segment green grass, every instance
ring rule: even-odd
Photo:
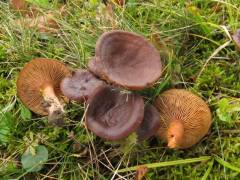
[[[207,0],[194,0],[190,1],[178,0],[129,0],[125,8],[115,6],[112,15],[107,11],[105,5],[98,1],[71,0],[67,4],[68,15],[57,19],[61,28],[58,34],[40,33],[35,29],[28,29],[17,26],[14,20],[20,18],[19,14],[10,9],[7,2],[0,1],[0,106],[1,110],[0,123],[0,178],[5,179],[110,179],[134,179],[134,171],[117,171],[121,169],[135,170],[137,165],[145,165],[149,168],[146,179],[240,179],[240,123],[239,119],[240,75],[240,53],[235,47],[230,36],[240,25],[240,0],[213,1]],[[72,69],[85,68],[88,61],[94,54],[95,43],[101,33],[113,29],[121,29],[138,33],[146,37],[159,49],[164,65],[164,72],[161,78],[154,87],[140,92],[150,101],[163,91],[170,88],[185,88],[201,96],[209,105],[212,111],[213,119],[211,130],[198,144],[187,150],[169,150],[160,140],[156,138],[130,148],[125,142],[124,147],[105,142],[88,132],[84,126],[84,104],[70,104],[67,108],[67,123],[62,129],[50,126],[45,117],[40,117],[29,112],[21,103],[16,94],[16,80],[19,72],[25,63],[36,57],[54,58],[66,63]],[[32,143],[43,144],[48,150],[48,161],[42,170],[36,173],[28,173],[21,167],[21,156]]]

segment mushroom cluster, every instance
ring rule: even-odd
[[[88,129],[101,138],[108,140],[120,140],[135,132],[140,142],[156,135],[163,140],[168,142],[168,147],[173,148],[188,148],[195,144],[208,132],[211,122],[211,113],[206,103],[199,97],[185,90],[175,89],[164,92],[157,97],[154,105],[149,104],[145,105],[143,97],[128,90],[138,90],[150,87],[160,78],[162,71],[162,66],[160,56],[156,48],[143,37],[137,34],[129,32],[116,30],[104,33],[101,35],[96,44],[95,55],[88,63],[89,70],[82,69],[78,69],[72,72],[63,64],[55,60],[45,59],[35,59],[26,64],[20,74],[17,82],[18,96],[26,106],[34,112],[41,115],[48,115],[50,122],[57,122],[62,119],[64,108],[63,96],[67,98],[71,101],[83,102],[87,102],[86,117],[86,125]]]
[[[137,90],[150,87],[158,80],[161,75],[162,70],[162,66],[159,53],[152,44],[151,44],[143,37],[134,33],[117,30],[103,33],[96,43],[95,56],[90,60],[88,65],[89,69],[95,76],[104,81],[112,86],[107,85],[96,88],[94,92],[88,97],[88,109],[86,115],[86,124],[88,128],[98,136],[108,140],[119,140],[125,138],[135,131],[138,135],[138,139],[143,140],[149,138],[157,132],[159,125],[159,115],[157,111],[154,107],[147,106],[144,109],[144,101],[142,97],[132,92],[130,93],[123,93],[123,89],[132,90]]]

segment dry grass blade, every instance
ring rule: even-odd
[[[203,157],[187,159],[173,161],[165,162],[154,163],[141,165],[142,166],[144,166],[148,168],[148,169],[162,167],[178,165],[183,164],[193,163],[207,161],[211,159],[211,156],[203,156]],[[124,172],[133,171],[137,170],[140,166],[134,166],[132,167],[128,167],[123,169],[119,169],[118,172],[120,173]]]

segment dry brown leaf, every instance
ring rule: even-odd
[[[25,0],[11,0],[10,3],[11,7],[15,10],[26,10],[27,6]]]
[[[11,8],[15,10],[20,12],[20,13],[24,15],[28,12],[28,8],[25,0],[10,0],[10,4]]]
[[[121,5],[119,6],[124,6],[125,4],[125,0],[114,0],[116,4]]]
[[[144,177],[146,174],[148,170],[148,168],[146,166],[142,165],[141,167],[140,165],[136,171],[136,173],[135,180],[141,180],[146,179]]]
[[[222,4],[218,2],[213,2],[211,9],[211,11],[217,13],[222,11],[223,9]]]
[[[59,13],[54,13],[50,11],[43,15],[40,15],[40,13],[38,9],[34,8],[31,9],[26,17],[16,21],[18,25],[21,25],[27,28],[36,28],[41,32],[52,32],[56,33],[58,31],[59,27],[59,26],[55,20],[55,18],[62,15],[66,15],[66,11],[65,6],[62,6],[59,11]]]
[[[47,13],[49,14],[33,17],[27,17],[16,21],[18,25],[23,25],[24,27],[31,28],[35,28],[35,27],[41,32],[56,32],[59,27],[55,20],[53,19],[54,17],[52,13]]]

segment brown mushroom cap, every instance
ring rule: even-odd
[[[71,100],[80,101],[87,100],[89,96],[93,93],[96,88],[105,84],[104,82],[96,78],[93,74],[86,70],[79,69],[72,74],[72,76],[65,77],[62,81],[60,86],[63,94],[65,96]]]
[[[154,82],[158,80],[161,74],[162,68],[160,56],[156,48],[147,41],[141,36],[133,33],[122,31],[110,31],[112,32],[107,32],[102,35],[97,42],[96,47],[96,51],[95,58],[93,58],[94,62],[89,61],[89,69],[98,76],[103,79],[112,83],[131,89],[142,89],[151,86]]]
[[[205,102],[199,97],[185,90],[181,89],[173,89],[166,91],[159,96],[156,100],[155,105],[160,113],[160,124],[161,126],[159,130],[159,134],[160,138],[168,142],[168,146],[171,148],[178,148],[182,149],[190,147],[198,142],[202,137],[206,135],[210,127],[211,123],[211,113],[209,108]]]
[[[126,137],[133,132],[138,128],[143,119],[144,113],[144,103],[142,97],[138,95],[134,94],[126,94],[122,93],[118,90],[112,88],[108,86],[103,87],[99,87],[89,99],[89,104],[88,109],[86,115],[86,122],[88,129],[89,129],[98,136],[108,140],[119,140]]]
[[[157,134],[158,131],[161,125],[160,124],[160,116],[158,111],[153,105],[149,104],[145,106],[144,113],[144,117],[143,121],[139,127],[137,131],[138,139],[140,141],[146,140],[147,139],[156,134]]]
[[[52,87],[55,94],[58,98],[61,94],[60,87],[60,83],[64,77],[70,73],[67,67],[62,63],[55,60],[40,58],[36,58],[26,64],[20,73],[17,82],[17,93],[24,105],[34,112],[41,115],[47,115],[48,111],[46,109],[46,105],[43,96],[43,92],[46,87]]]

